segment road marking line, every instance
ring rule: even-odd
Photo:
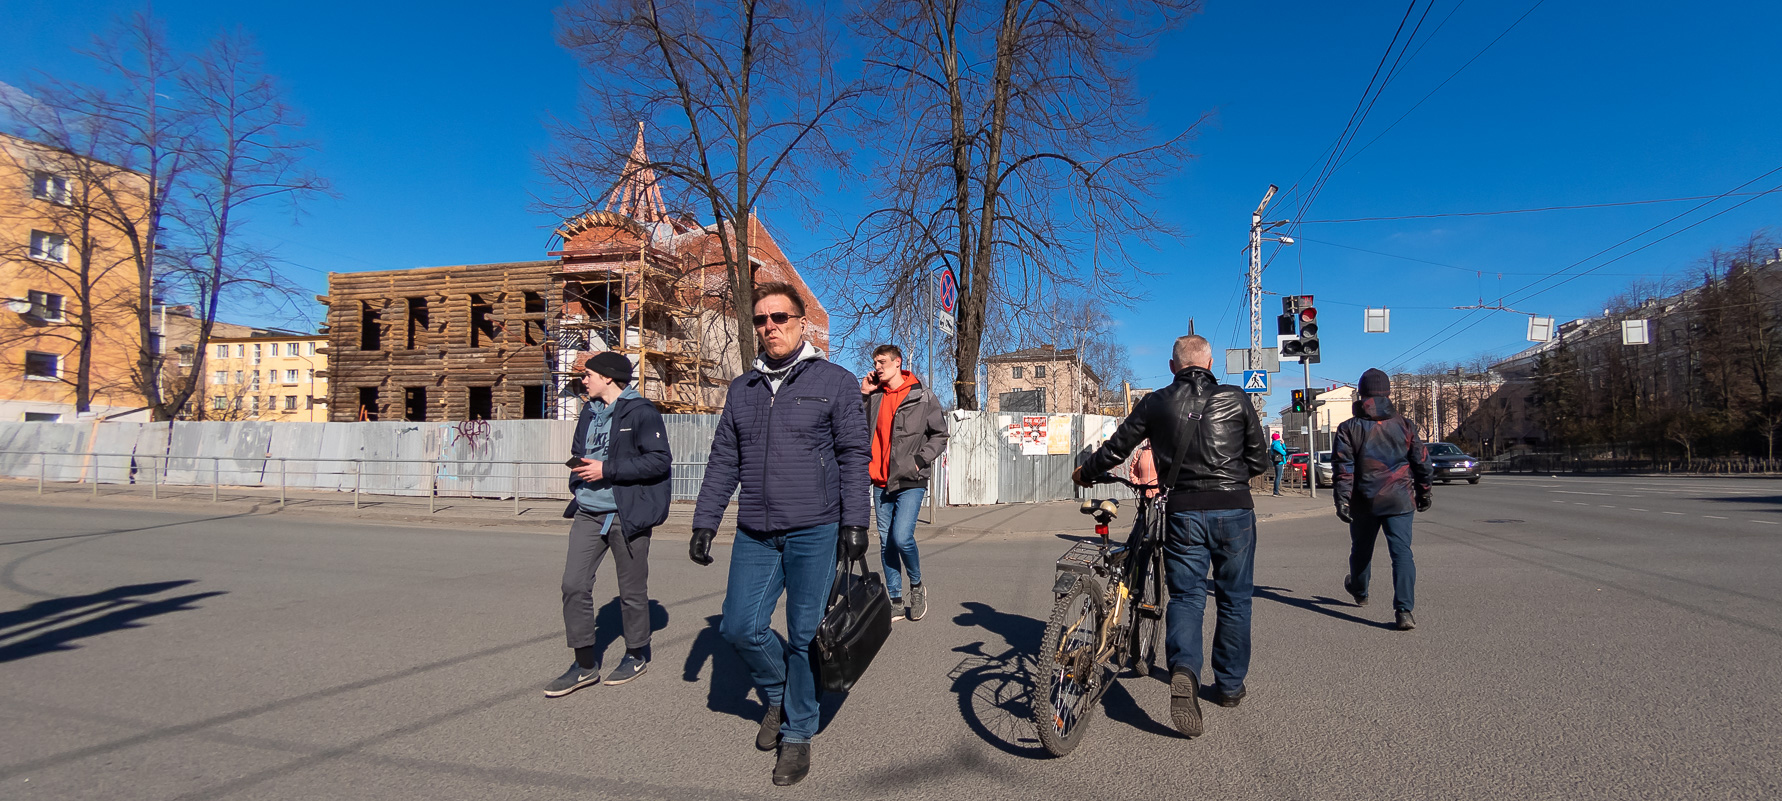
[[[1630,508],[1631,511],[1642,512],[1646,512],[1649,510],[1634,508]]]
[[[1750,522],[1762,524],[1773,525],[1782,525],[1782,523],[1778,523],[1774,521],[1754,520],[1749,521]]]
[[[1608,497],[1614,497],[1613,493],[1582,492],[1578,491],[1553,490],[1550,492],[1560,494],[1586,495]]]
[[[1590,504],[1581,502],[1574,502],[1574,505],[1577,505],[1590,506]]]
[[[1725,520],[1729,518],[1720,516],[1706,515],[1702,516],[1709,519],[1714,519]]]
[[[1666,511],[1662,514],[1673,515],[1681,515],[1684,513]]]
[[[1618,508],[1612,505],[1599,505],[1600,508]]]

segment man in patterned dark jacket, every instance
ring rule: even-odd
[[[1415,566],[1411,548],[1413,512],[1426,512],[1432,505],[1432,473],[1427,450],[1415,426],[1392,408],[1388,375],[1377,369],[1368,369],[1360,379],[1360,399],[1354,402],[1354,417],[1339,426],[1333,450],[1334,494],[1337,517],[1350,525],[1352,545],[1344,587],[1359,606],[1366,606],[1372,557],[1379,532],[1384,528],[1392,563],[1396,628],[1402,631],[1413,629]]]

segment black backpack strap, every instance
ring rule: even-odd
[[[1179,438],[1179,444],[1173,459],[1169,477],[1162,483],[1162,488],[1166,493],[1174,488],[1183,462],[1190,445],[1197,439],[1206,406],[1211,397],[1195,394],[1184,404],[1183,413],[1187,419],[1187,428]]]

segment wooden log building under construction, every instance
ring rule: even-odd
[[[566,222],[557,232],[563,246],[547,260],[330,274],[326,327],[331,420],[443,421],[550,418],[571,420],[581,407],[575,394],[579,353],[615,349],[633,361],[638,391],[668,413],[711,413],[720,410],[730,381],[742,372],[735,347],[737,332],[717,226],[699,224],[689,215],[670,215],[644,152],[641,128],[627,167],[603,207]],[[828,314],[758,219],[749,219],[755,281],[785,281],[804,293],[812,339],[827,350]]]

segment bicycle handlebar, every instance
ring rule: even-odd
[[[1090,479],[1091,484],[1102,484],[1119,483],[1137,492],[1142,493],[1149,490],[1161,489],[1159,484],[1138,484],[1122,477],[1107,473]]]

